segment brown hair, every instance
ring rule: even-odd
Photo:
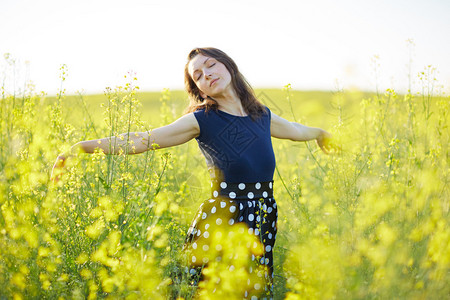
[[[191,51],[188,56],[188,61],[185,67],[185,88],[189,96],[190,100],[189,106],[186,108],[185,113],[193,112],[204,108],[207,111],[211,109],[218,110],[218,102],[209,96],[205,99],[200,96],[200,91],[188,71],[188,66],[190,61],[199,54],[213,58],[225,65],[231,76],[232,86],[240,99],[246,112],[252,119],[256,119],[266,112],[264,105],[258,101],[251,86],[240,72],[235,62],[224,52],[218,49],[209,47],[207,48],[196,48]]]

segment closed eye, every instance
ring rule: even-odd
[[[196,73],[194,74],[196,77],[195,81],[196,79],[196,81],[200,80],[200,79],[202,75],[201,71],[200,73],[199,71],[197,76],[196,74],[197,72],[199,70],[197,70],[193,73]],[[206,66],[209,68],[210,68],[216,65],[216,62],[215,61],[211,61],[209,65]],[[207,61],[204,62],[204,64],[208,63],[206,62],[211,58],[208,58]]]

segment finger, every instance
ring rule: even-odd
[[[55,182],[55,183],[59,181],[63,173],[63,170],[61,168],[55,167],[54,167],[52,171],[50,179]]]
[[[319,146],[321,149],[325,154],[329,154],[329,152],[328,151],[322,143],[319,143]]]
[[[326,143],[324,145],[325,149],[329,152],[333,150],[333,149],[332,145],[330,141],[326,141]]]
[[[57,164],[57,167],[64,167],[65,165],[65,160],[61,159],[59,159],[56,164]]]

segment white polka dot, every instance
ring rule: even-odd
[[[255,296],[253,296],[252,295],[251,300],[257,300],[259,299]]]
[[[273,185],[271,181],[269,184],[269,188],[272,189]]]
[[[216,224],[219,225],[222,223],[222,220],[219,218],[216,219]]]
[[[212,203],[216,201],[214,199],[210,199],[209,201],[208,199],[209,203]]]
[[[218,195],[218,191],[214,191],[213,194],[214,197],[217,197]]]
[[[251,192],[250,191],[247,195],[247,196],[249,199],[253,199],[254,198],[254,194]]]
[[[252,273],[253,270],[251,266],[249,269],[250,274],[251,273]]]
[[[253,253],[252,255],[252,261],[256,260],[255,259],[255,257]]]
[[[259,233],[259,231],[256,227],[255,231],[255,235],[258,235]]]
[[[228,186],[227,185],[225,182],[221,182],[220,185],[221,188],[224,189]]]
[[[210,225],[208,224],[209,223],[205,224],[205,230],[207,230],[208,229]]]
[[[196,262],[196,257],[194,256],[192,256],[192,262]]]
[[[230,198],[233,199],[236,197],[236,193],[234,192],[230,192],[229,195]]]
[[[272,239],[272,233],[269,233],[268,236],[269,239]]]
[[[205,245],[201,248],[205,251],[208,251],[209,250],[209,246],[207,245]]]
[[[272,211],[273,210],[272,207],[269,207],[267,210],[268,213],[270,214]]]
[[[220,207],[223,208],[226,206],[226,203],[222,201],[220,203]]]
[[[230,219],[228,223],[229,225],[233,225],[234,223],[234,219]]]
[[[253,228],[249,228],[248,231],[249,234],[253,234]]]
[[[251,207],[252,207],[252,202],[248,201],[248,206]]]
[[[233,271],[235,268],[232,264],[229,268],[230,271]]]
[[[258,243],[256,242],[253,243],[253,248],[257,248],[258,247]]]
[[[200,236],[201,234],[201,230],[199,230],[198,229],[197,236]]]
[[[260,259],[260,264],[264,264],[264,258],[262,258]],[[261,278],[262,276],[260,276]],[[261,274],[261,275],[263,275]]]
[[[213,182],[211,182],[211,187],[213,187]]]
[[[208,263],[209,259],[206,257],[202,259],[203,263],[206,263],[204,264]]]
[[[245,297],[249,296],[248,295],[248,293],[249,292],[245,291]],[[249,279],[248,278],[248,280],[249,280]]]
[[[263,204],[263,210],[266,211],[267,209],[267,205],[265,204]]]
[[[193,250],[194,249],[197,249],[197,243],[194,242],[192,245]]]
[[[249,221],[253,221],[254,219],[254,215],[253,214],[249,214],[248,219]]]
[[[275,228],[275,221],[272,222],[272,227]]]
[[[188,272],[192,275],[196,274],[196,270],[194,269],[190,269],[190,272]]]
[[[219,243],[217,246],[216,244],[216,249],[217,251],[221,251],[222,249],[222,247]]]
[[[243,221],[243,217],[242,215],[239,219],[239,221]]]
[[[277,206],[276,202],[275,204],[274,202],[273,207],[276,208]]]
[[[243,204],[241,202],[239,208],[241,210],[243,210]]]
[[[236,206],[231,206],[229,210],[230,210],[231,213],[234,213],[236,210]]]
[[[206,219],[207,215],[205,212],[203,212],[202,217],[202,219]]]
[[[255,187],[256,189],[260,189],[261,187],[261,183],[257,182],[255,185]]]
[[[212,213],[214,214],[216,211],[216,207],[214,207],[216,206],[212,207],[211,212]]]
[[[258,215],[256,219],[258,223],[259,221],[260,223],[260,219],[261,219],[259,215]]]
[[[209,232],[205,231],[203,235],[206,239],[207,238],[209,237]]]
[[[270,247],[272,246],[268,245],[265,247],[266,252],[270,252],[272,248]]]
[[[244,190],[245,188],[245,184],[244,183],[240,183],[238,186],[238,187],[240,190]]]
[[[268,194],[265,190],[262,195],[263,195],[263,198],[267,198],[268,196]]]
[[[255,289],[258,290],[261,288],[260,284],[258,283],[257,282],[254,286]],[[257,299],[256,296],[252,296],[252,299]]]
[[[269,258],[266,258],[265,260],[265,264],[268,265],[269,263]]]

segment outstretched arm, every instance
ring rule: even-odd
[[[69,153],[60,154],[57,159],[53,167],[51,178],[57,180],[56,173],[60,173],[60,170],[64,165],[67,158],[80,152],[85,153],[94,153],[97,148],[106,154],[117,154],[124,153],[129,155],[142,153],[151,150],[170,147],[182,144],[198,136],[200,132],[198,123],[193,113],[185,115],[174,122],[168,125],[145,132],[133,132],[121,134],[117,137],[110,137],[79,142],[72,146]]]
[[[328,154],[332,148],[330,144],[331,136],[328,132],[320,128],[310,127],[297,123],[288,121],[282,118],[277,115],[272,113],[271,116],[271,136],[276,138],[285,139],[289,139],[293,141],[305,141],[316,140],[318,145],[324,153]]]
[[[192,113],[184,116],[172,123],[168,125],[145,132],[133,132],[121,134],[117,137],[110,137],[99,139],[79,142],[72,147],[72,151],[76,153],[78,151],[86,153],[93,153],[97,147],[100,149],[106,154],[117,154],[121,153],[132,154],[138,154],[154,149],[165,148],[182,144],[199,135],[199,127],[194,115]]]

